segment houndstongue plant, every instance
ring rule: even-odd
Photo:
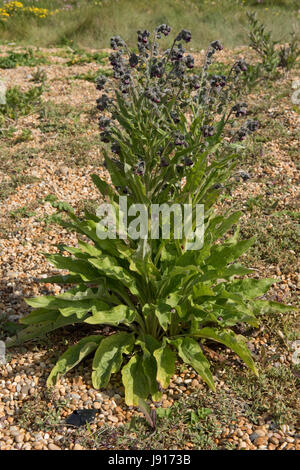
[[[98,100],[98,107],[103,113],[99,119],[105,162],[112,184],[93,174],[92,178],[105,200],[118,212],[116,234],[107,231],[100,216],[87,212],[80,218],[69,205],[53,200],[53,205],[66,214],[60,221],[61,225],[77,232],[81,237],[77,247],[58,246],[60,253],[45,256],[56,267],[70,273],[42,280],[74,287],[57,296],[43,296],[26,300],[35,309],[21,321],[26,327],[6,344],[15,345],[67,325],[82,324],[93,326],[110,325],[114,330],[113,334],[91,334],[71,347],[59,358],[48,379],[48,385],[54,385],[58,379],[90,354],[94,354],[92,380],[95,388],[106,387],[112,374],[121,370],[127,405],[138,405],[150,396],[156,401],[160,399],[162,389],[167,387],[174,372],[177,357],[192,366],[209,386],[215,389],[209,362],[203,351],[203,341],[218,342],[232,349],[257,374],[255,365],[243,337],[235,332],[236,326],[243,322],[257,328],[259,322],[255,314],[275,310],[285,311],[290,308],[278,303],[257,299],[265,294],[275,280],[241,278],[252,271],[235,261],[253,244],[254,239],[238,241],[238,230],[229,238],[224,237],[238,222],[241,213],[215,215],[213,208],[222,184],[230,175],[243,139],[257,129],[259,123],[247,120],[242,124],[235,125],[236,120],[246,116],[247,104],[232,101],[238,94],[238,78],[248,66],[242,61],[236,62],[227,77],[210,75],[209,70],[212,56],[223,47],[217,40],[210,45],[200,74],[191,74],[194,64],[193,56],[185,54],[183,44],[191,41],[190,31],[182,30],[176,37],[170,49],[160,55],[157,42],[162,35],[167,36],[171,29],[166,25],[160,25],[151,39],[149,31],[138,31],[138,54],[130,51],[120,37],[112,37],[111,46],[117,51],[110,56],[116,82]],[[164,239],[162,232],[165,227],[164,218],[155,218],[160,237],[151,239],[152,204],[166,205],[170,203],[180,207],[192,206],[192,233],[196,230],[195,214],[198,203],[204,206],[204,235],[199,249],[190,249],[191,231],[179,233],[183,222],[174,219],[170,225],[170,235]],[[133,237],[129,231],[123,232],[121,195],[129,207],[138,203],[146,210],[146,232],[139,238]],[[106,84],[106,77],[100,77],[96,86],[102,91]],[[128,224],[135,220],[128,212]]]

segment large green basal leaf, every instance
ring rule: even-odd
[[[100,286],[94,289],[88,288],[85,286],[80,286],[69,290],[62,294],[55,296],[43,296],[27,299],[25,299],[27,304],[38,309],[41,313],[46,310],[59,310],[63,316],[70,316],[74,314],[80,319],[81,319],[91,310],[93,306],[100,310],[107,310],[110,306],[101,300],[99,300],[104,294],[104,287]],[[33,319],[34,314],[30,315]],[[114,296],[111,300],[115,300]]]
[[[26,299],[26,301],[29,305],[33,307],[37,307],[40,312],[43,310],[59,310],[61,314],[65,317],[75,315],[81,320],[88,312],[92,310],[92,307],[103,310],[108,309],[108,304],[99,300],[93,298],[89,299],[82,300],[74,298],[75,299],[70,300],[57,297],[45,296],[43,296],[31,299]]]
[[[175,368],[176,354],[166,343],[163,346],[155,350],[153,354],[156,360],[157,366],[157,374],[156,378],[163,388],[168,388],[170,381],[175,372]]]
[[[38,280],[39,283],[48,283],[67,284],[79,284],[83,282],[83,281],[80,275],[75,275],[77,274],[72,275],[69,274],[65,275],[57,275],[39,279]]]
[[[69,305],[59,309],[60,313],[64,316],[69,316],[75,314],[78,318],[82,319],[86,314],[86,313],[90,312],[93,308],[99,310],[106,310],[110,307],[106,303],[99,300],[93,299],[89,299],[85,301],[75,301],[69,302]]]
[[[197,332],[197,336],[204,338],[211,339],[221,343],[225,345],[237,354],[254,373],[258,375],[256,367],[250,352],[246,344],[245,339],[242,335],[236,335],[233,331],[229,330],[219,330],[207,327],[205,327]]]
[[[215,386],[211,372],[209,362],[203,353],[201,348],[197,342],[193,339],[189,337],[185,337],[183,338],[179,338],[175,340],[169,340],[169,342],[177,348],[179,355],[184,362],[192,366],[213,391],[215,391]]]
[[[94,324],[98,324],[117,325],[123,323],[128,325],[135,321],[136,317],[136,312],[132,309],[125,305],[119,305],[108,310],[98,310],[96,306],[92,308],[92,316],[88,317],[85,321],[85,323]]]
[[[79,363],[87,356],[96,349],[99,344],[103,339],[103,337],[98,335],[92,335],[85,338],[80,341],[76,344],[67,349],[67,350],[58,360],[56,364],[52,370],[47,380],[47,386],[54,386],[60,376],[65,374]]]
[[[45,255],[48,260],[55,266],[59,269],[64,269],[76,274],[80,275],[83,281],[92,281],[99,278],[100,274],[98,270],[87,261],[82,259],[78,260],[71,257],[67,257],[57,254],[51,255]]]
[[[138,339],[136,343],[140,345],[143,351],[143,358],[142,360],[144,371],[148,381],[149,389],[153,401],[160,401],[161,397],[161,393],[158,388],[158,384],[156,379],[157,371],[157,366],[155,358],[153,354],[156,349],[160,347],[161,343],[152,336],[150,335],[144,335],[143,338],[145,339]]]
[[[50,321],[54,321],[58,318],[59,314],[60,313],[56,310],[50,310],[46,308],[41,308],[33,310],[26,317],[20,318],[19,322],[22,324],[27,325],[39,324],[40,323]]]
[[[123,368],[122,371],[122,379],[125,389],[125,403],[129,406],[139,406],[139,399],[146,400],[150,394],[148,381],[144,371],[143,365],[143,361],[141,355],[135,354]]]
[[[42,336],[49,332],[53,331],[64,326],[71,325],[75,323],[79,323],[83,320],[79,320],[76,316],[67,317],[63,317],[59,312],[53,312],[57,314],[50,320],[38,324],[34,324],[30,325],[22,330],[15,336],[6,340],[6,346],[9,347],[20,344]]]
[[[134,346],[135,338],[134,334],[129,334],[124,332],[120,332],[103,339],[94,356],[92,378],[93,386],[97,389],[101,387],[106,387],[110,379],[112,373],[118,372],[123,362],[123,354],[129,354]]]

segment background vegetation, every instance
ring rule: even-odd
[[[82,46],[97,48],[107,47],[109,37],[117,33],[126,39],[135,40],[133,33],[137,27],[153,30],[156,25],[163,23],[171,24],[174,30],[180,30],[183,25],[193,32],[193,48],[198,49],[204,48],[212,40],[220,38],[226,47],[230,47],[247,43],[247,24],[246,11],[258,11],[258,17],[274,34],[274,38],[283,42],[288,40],[289,33],[294,30],[299,36],[300,5],[297,0],[158,0],[154,0],[143,2],[139,0],[83,0],[79,1],[69,0],[25,0],[21,2],[8,2],[0,1],[0,5],[6,12],[8,3],[20,4],[9,10],[9,17],[0,14],[0,41],[5,42],[17,41],[19,43],[44,46],[55,45],[64,45],[74,41]]]

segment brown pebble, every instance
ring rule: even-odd
[[[50,443],[48,446],[48,449],[51,450],[61,450],[61,448],[55,444],[54,443]]]
[[[254,444],[257,446],[263,446],[267,444],[268,443],[268,439],[265,435],[264,437],[259,437],[255,439]]]
[[[272,436],[271,436],[269,440],[270,442],[271,443],[275,445],[275,446],[279,445],[279,441],[274,435]]]
[[[73,448],[73,450],[83,450],[83,448],[80,444],[76,443]]]
[[[116,416],[110,415],[112,416],[108,416],[107,419],[112,422],[115,423],[119,422],[118,421],[118,418]]]

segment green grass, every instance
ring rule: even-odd
[[[122,36],[132,44],[134,43],[137,29],[152,29],[160,23],[169,23],[175,31],[185,28],[190,29],[193,34],[192,48],[199,49],[206,47],[210,40],[219,39],[228,47],[247,43],[247,27],[246,10],[258,10],[258,16],[274,34],[275,39],[284,40],[293,28],[299,34],[299,23],[297,19],[297,11],[299,7],[297,0],[287,1],[264,1],[261,5],[254,1],[230,0],[219,0],[214,2],[206,0],[155,0],[144,2],[140,0],[105,0],[97,2],[87,1],[80,1],[80,7],[62,11],[52,16],[39,20],[22,15],[18,15],[8,19],[2,26],[0,41],[17,41],[23,44],[37,44],[42,46],[55,45],[66,45],[74,41],[82,46],[96,48],[107,47],[110,36],[118,34]],[[39,1],[39,7],[46,7],[52,10],[63,5],[62,1],[49,1]],[[31,4],[25,0],[24,4]]]
[[[15,68],[18,66],[27,66],[32,67],[43,64],[47,64],[47,59],[43,55],[39,54],[34,54],[32,49],[28,49],[28,50],[24,52],[20,52],[20,53],[12,51],[5,55],[0,57],[0,68],[4,69],[8,69]]]
[[[8,198],[9,196],[15,192],[16,188],[24,184],[29,184],[38,181],[38,178],[28,175],[9,175],[10,177],[9,181],[1,183],[0,192],[0,200]]]
[[[75,49],[72,55],[72,57],[67,63],[68,66],[79,65],[81,65],[89,63],[94,62],[98,64],[105,65],[105,58],[108,57],[108,53],[102,52],[89,53],[83,50],[77,49]]]
[[[96,83],[97,77],[100,75],[104,75],[109,77],[113,75],[113,73],[111,69],[101,69],[101,68],[95,72],[89,71],[85,74],[77,74],[73,76],[69,77],[70,78],[76,80],[83,80],[88,81],[94,83]]]
[[[43,86],[34,86],[24,92],[19,89],[21,88],[15,86],[8,89],[6,93],[6,104],[0,104],[0,123],[2,124],[7,118],[14,120],[21,116],[25,116],[29,114],[35,110],[36,106],[40,105],[41,101],[41,96],[43,92]]]

